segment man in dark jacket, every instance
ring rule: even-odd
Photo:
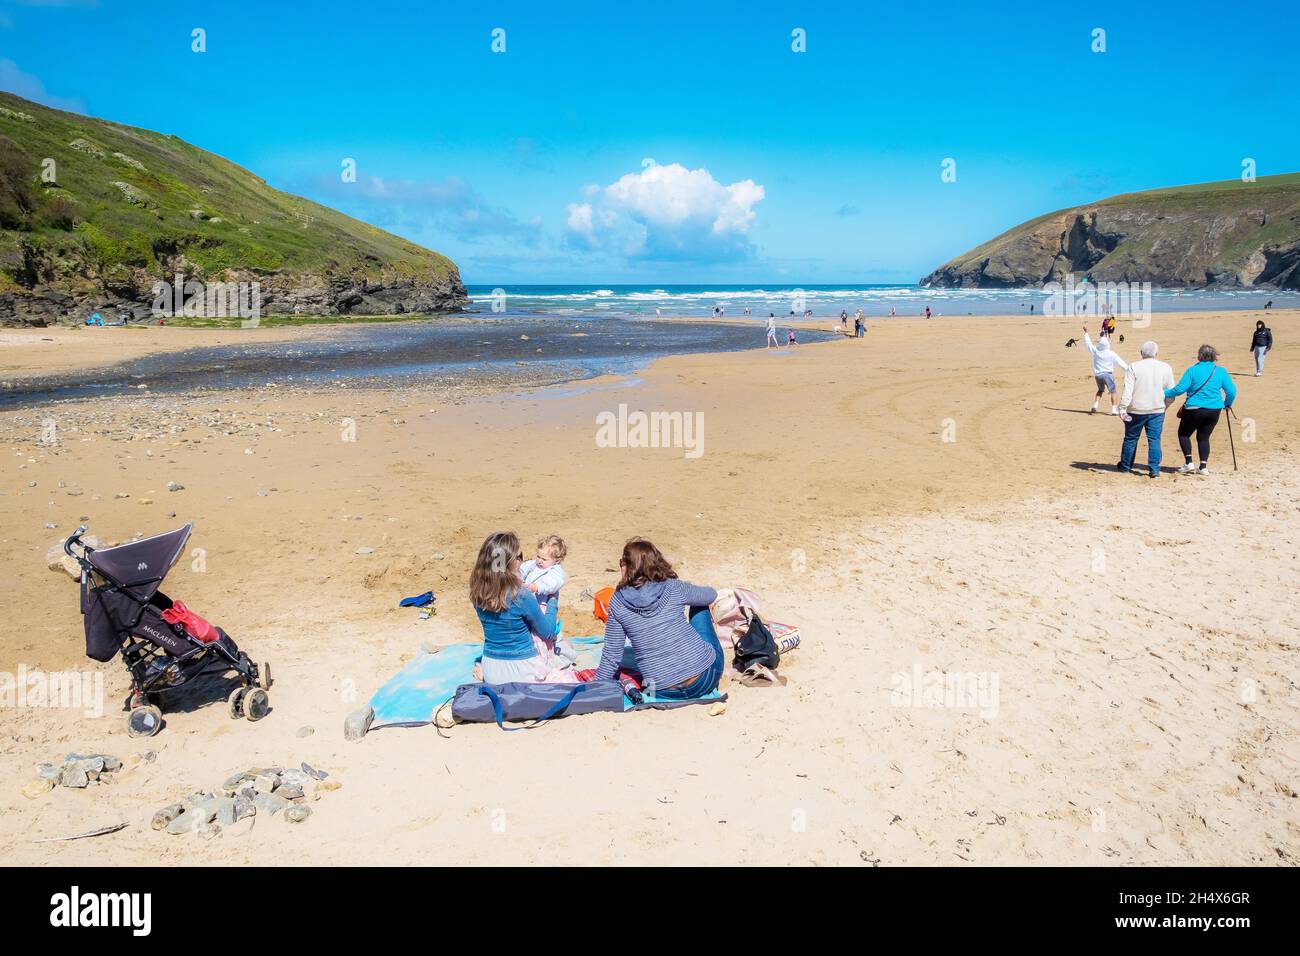
[[[1272,333],[1262,320],[1258,320],[1254,331],[1250,348],[1255,357],[1256,369],[1255,376],[1260,377],[1264,371],[1265,357],[1273,345]]]

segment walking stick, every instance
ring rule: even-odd
[[[1233,439],[1231,423],[1235,413],[1229,405],[1226,420],[1232,453],[1234,468],[1234,472],[1238,470],[1237,459],[1235,452],[1235,444]]]

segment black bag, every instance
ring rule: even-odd
[[[748,628],[735,644],[734,653],[734,662],[739,669],[744,670],[757,663],[771,669],[778,667],[780,656],[779,649],[772,633],[757,614],[752,613]]]

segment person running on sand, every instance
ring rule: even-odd
[[[1127,372],[1130,366],[1110,348],[1109,338],[1103,336],[1094,347],[1086,325],[1083,325],[1084,341],[1093,358],[1093,372],[1097,390],[1095,398],[1090,410],[1090,414],[1097,413],[1102,394],[1108,390],[1112,407],[1110,414],[1117,415],[1119,411],[1116,402],[1116,385],[1114,377],[1114,369],[1116,365]]]
[[[662,553],[649,540],[635,537],[626,543],[619,564],[621,578],[609,602],[602,656],[595,675],[596,680],[614,679],[624,658],[625,644],[630,644],[633,659],[648,694],[663,700],[688,700],[703,697],[716,690],[725,665],[725,656],[713,626],[709,607],[717,598],[716,589],[682,582]]]
[[[776,325],[774,313],[769,313],[767,324],[767,343],[766,347],[779,347],[776,334]]]
[[[553,665],[535,646],[532,635],[555,635],[558,601],[552,602],[546,612],[542,611],[534,594],[524,587],[520,572],[523,556],[518,537],[512,532],[499,532],[488,536],[481,546],[469,579],[470,598],[483,629],[484,643],[481,665],[482,680],[489,684],[516,682],[539,682],[547,679]]]
[[[1178,440],[1186,462],[1177,473],[1208,475],[1208,461],[1210,449],[1210,437],[1224,409],[1231,409],[1237,393],[1235,384],[1226,370],[1217,364],[1218,351],[1210,344],[1203,344],[1198,351],[1196,363],[1185,370],[1177,385],[1165,390],[1164,396],[1171,400],[1184,393],[1188,396],[1179,417]],[[1193,466],[1191,438],[1195,432],[1200,463],[1199,470]]]
[[[1258,320],[1252,338],[1250,350],[1254,355],[1256,367],[1255,376],[1259,377],[1263,374],[1266,356],[1273,346],[1273,337],[1271,331],[1262,320]]]
[[[1124,423],[1124,434],[1121,457],[1116,469],[1125,473],[1131,472],[1139,438],[1145,429],[1148,442],[1148,465],[1151,478],[1159,477],[1162,457],[1161,442],[1165,414],[1168,403],[1164,396],[1164,390],[1172,386],[1174,380],[1171,367],[1166,363],[1157,359],[1158,345],[1153,341],[1146,341],[1140,348],[1141,359],[1130,366],[1126,374],[1124,388],[1120,403],[1119,415]]]

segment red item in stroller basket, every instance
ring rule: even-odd
[[[202,643],[211,643],[217,640],[219,636],[217,629],[203,618],[188,609],[182,601],[175,600],[171,607],[163,611],[161,615],[164,621],[170,624],[181,624],[191,636]]]

